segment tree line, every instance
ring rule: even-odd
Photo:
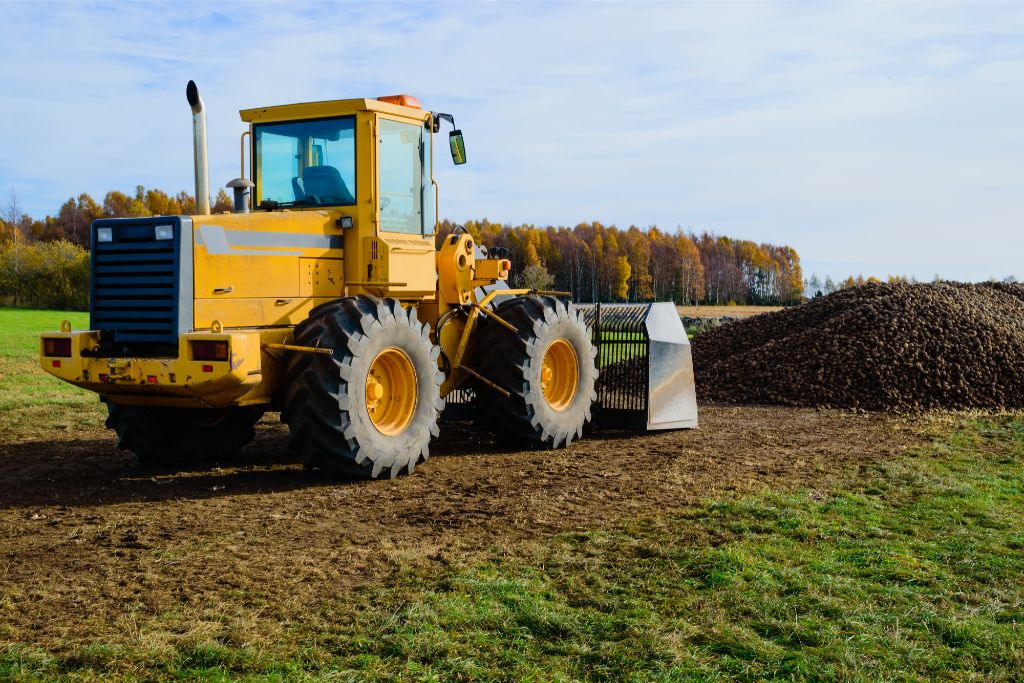
[[[804,287],[799,257],[792,247],[736,239],[706,231],[699,234],[633,226],[623,229],[594,222],[582,223],[572,227],[497,224],[484,219],[467,221],[464,226],[482,246],[507,248],[513,267],[511,280],[518,286],[570,291],[579,302],[595,302],[672,300],[680,304],[790,305],[800,302]],[[454,223],[444,220],[438,234],[439,241],[454,229]]]
[[[101,202],[97,202],[88,193],[83,193],[64,202],[55,215],[47,215],[41,219],[35,219],[22,212],[15,192],[11,190],[6,203],[0,211],[0,246],[21,240],[28,242],[49,242],[63,240],[75,245],[89,249],[91,222],[101,218],[117,218],[171,215],[189,215],[195,213],[195,201],[193,195],[183,191],[173,195],[157,189],[147,189],[139,184],[132,195],[115,190],[106,193]],[[222,188],[218,192],[212,210],[216,212],[231,210],[233,203],[227,191]]]
[[[791,247],[736,239],[706,231],[699,234],[633,226],[623,229],[596,222],[582,223],[572,227],[499,224],[482,219],[466,221],[465,227],[482,246],[505,248],[513,264],[512,284],[544,290],[570,291],[578,301],[595,302],[672,300],[680,304],[741,304],[788,305],[800,302],[805,288],[798,253]],[[90,225],[95,219],[163,215],[187,215],[195,212],[195,198],[185,191],[172,195],[163,191],[137,186],[133,195],[111,190],[99,201],[84,193],[66,200],[56,213],[36,220],[22,212],[13,191],[0,211],[0,300],[17,305],[47,305],[47,301],[67,301],[63,294],[53,296],[24,285],[25,264],[32,263],[43,269],[48,260],[41,245],[67,244],[63,257],[51,259],[53,269],[73,261],[84,274],[83,297],[87,289]],[[46,280],[80,282],[83,273],[77,271],[72,278],[41,270],[36,284]],[[221,189],[212,208],[216,212],[230,210],[232,202],[227,192]],[[442,220],[437,240],[454,230],[454,222]]]
[[[917,284],[921,282],[915,276],[897,275],[889,275],[883,280],[874,276],[865,277],[862,273],[856,276],[850,275],[846,279],[834,280],[828,276],[822,279],[816,274],[812,274],[808,279],[804,280],[804,295],[807,300],[827,295],[840,290],[860,286],[865,284],[886,282],[890,284]],[[1002,278],[990,277],[988,282],[1018,283],[1018,278],[1012,274]],[[931,282],[936,283],[946,281],[939,274],[935,274]]]

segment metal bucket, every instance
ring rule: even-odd
[[[646,430],[697,428],[698,421],[693,367],[690,344],[681,320],[672,302],[659,302],[648,304],[577,304],[592,332],[592,340],[598,351],[598,399],[595,418],[598,427]]]

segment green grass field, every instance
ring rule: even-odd
[[[31,435],[43,437],[54,430],[70,430],[82,424],[95,424],[101,420],[105,412],[94,394],[84,391],[57,379],[42,370],[39,363],[39,336],[41,332],[58,330],[61,320],[70,320],[74,329],[86,329],[88,325],[88,313],[0,308],[0,435],[0,439],[16,435],[22,438]]]

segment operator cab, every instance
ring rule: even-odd
[[[436,226],[435,191],[432,176],[432,134],[439,131],[442,119],[454,126],[453,116],[423,111],[416,99],[406,94],[375,99],[343,100],[278,106],[241,111],[242,120],[250,123],[253,190],[253,205],[263,210],[288,209],[335,209],[360,221],[369,203],[381,232],[431,236]],[[448,137],[454,163],[465,164],[466,154],[461,131],[453,130]],[[246,182],[243,176],[231,186]]]

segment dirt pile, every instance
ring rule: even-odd
[[[715,401],[907,411],[972,408],[1001,409],[1024,407],[1024,285],[997,283],[938,283],[930,284],[874,284],[843,290],[794,308],[751,318],[701,333],[692,341],[698,398]]]

